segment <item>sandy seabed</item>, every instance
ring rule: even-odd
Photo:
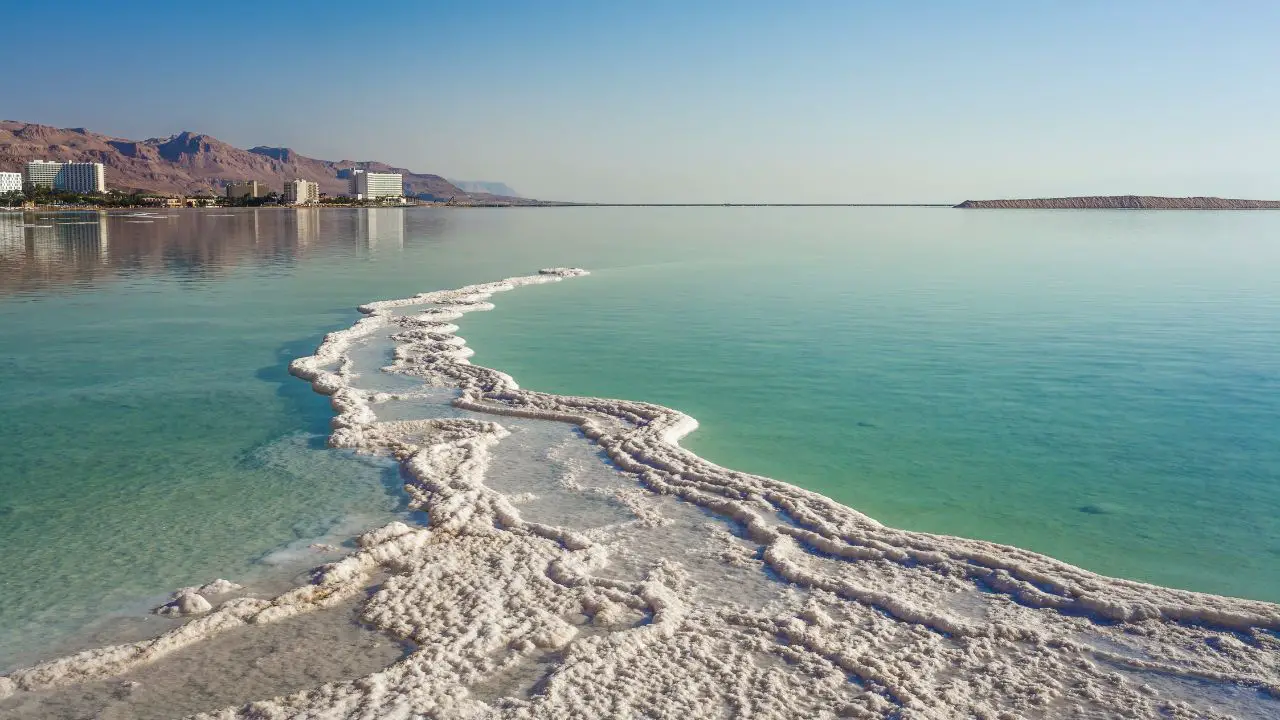
[[[490,309],[494,293],[586,274],[560,267],[524,277],[364,305],[356,325],[328,335],[315,355],[293,361],[291,372],[331,398],[336,412],[330,446],[398,459],[412,508],[425,514],[422,526],[395,522],[359,536],[355,551],[315,570],[309,583],[266,597],[224,582],[180,590],[161,612],[193,619],[155,638],[83,652],[0,676],[0,717],[164,717],[194,713],[203,718],[587,718],[609,717],[752,718],[1280,718],[1280,606],[1103,577],[1039,554],[995,543],[892,529],[828,498],[779,481],[719,467],[678,446],[697,422],[677,411],[649,403],[529,392],[504,373],[472,364],[455,322],[467,312]]]

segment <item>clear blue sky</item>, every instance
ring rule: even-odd
[[[997,2],[754,2],[336,2],[174,3],[148,1],[123,3],[4,3],[2,53],[12,61],[0,79],[0,117],[143,138],[193,129],[241,146],[282,145],[325,159],[376,159],[461,179],[500,180],[536,197],[604,201],[958,201],[966,198],[1111,193],[1192,194],[1280,198],[1280,3],[1147,1]]]

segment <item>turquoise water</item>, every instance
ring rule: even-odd
[[[306,543],[383,522],[402,507],[394,471],[321,448],[328,404],[284,372],[290,358],[311,352],[325,331],[350,325],[361,302],[572,264],[593,269],[590,277],[498,296],[498,311],[469,315],[463,329],[482,362],[509,371],[527,388],[658,401],[698,416],[703,427],[684,444],[722,464],[770,475],[825,493],[892,525],[986,538],[1036,549],[1101,572],[1207,591],[1280,601],[1280,451],[1273,439],[1280,428],[1280,243],[1280,213],[966,212],[937,209],[619,209],[425,210],[176,212],[164,218],[0,215],[0,544],[7,558],[0,593],[0,668],[41,654],[51,638],[73,638],[93,621],[183,585],[264,572],[276,563],[306,562]]]
[[[1035,549],[1101,572],[1180,587],[1280,600],[1280,453],[1274,440],[1280,423],[1280,251],[1280,215],[1200,213],[966,213],[938,211],[811,215],[753,217],[749,229],[729,219],[697,240],[718,246],[720,257],[672,266],[606,269],[582,281],[531,290],[491,315],[469,317],[464,331],[481,362],[511,371],[526,387],[579,394],[644,398],[683,409],[704,423],[685,445],[722,464],[780,478],[817,490],[895,526],[990,539]]]

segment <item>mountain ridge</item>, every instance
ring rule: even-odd
[[[519,198],[523,197],[515,190],[503,182],[491,181],[471,181],[448,178],[450,183],[468,193],[481,193],[500,197]]]
[[[289,148],[257,146],[246,151],[206,134],[186,130],[164,138],[134,140],[96,133],[83,128],[58,128],[42,124],[0,120],[0,170],[20,172],[28,160],[40,159],[70,162],[100,162],[105,164],[108,188],[179,195],[220,194],[228,182],[258,180],[279,193],[287,179],[300,178],[318,182],[321,194],[338,195],[346,193],[351,170],[358,168],[376,172],[397,172],[403,175],[407,194],[435,200],[487,200],[486,194],[465,192],[439,175],[415,172],[379,161],[325,160],[307,157]]]

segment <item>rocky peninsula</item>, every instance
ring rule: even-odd
[[[1124,195],[1120,196],[1092,196],[1030,199],[968,200],[954,206],[961,209],[1157,209],[1180,210],[1233,210],[1280,209],[1280,201],[1235,199],[1214,197],[1173,197]]]

